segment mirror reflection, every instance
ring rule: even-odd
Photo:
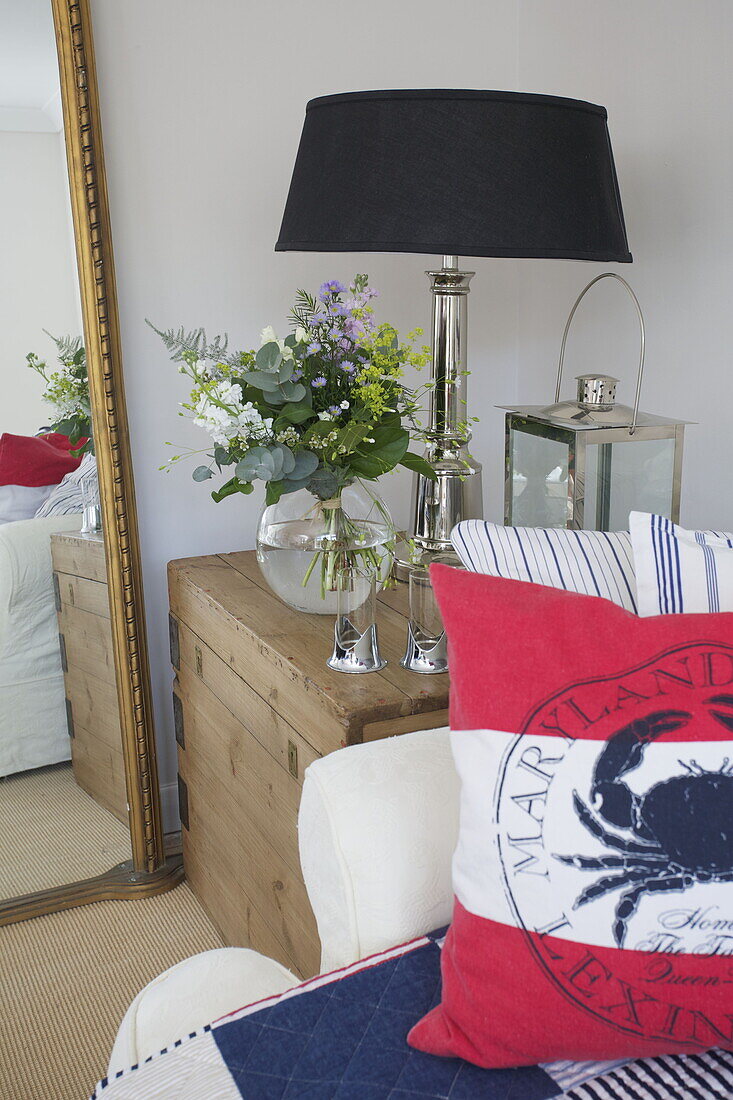
[[[113,658],[103,536],[65,152],[57,58],[49,0],[28,0],[7,7],[0,44],[0,239],[4,245],[0,297],[0,374],[4,399],[0,417],[0,901],[98,875],[130,857],[127,802]]]

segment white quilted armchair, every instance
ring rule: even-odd
[[[299,817],[300,859],[322,944],[321,971],[327,972],[430,931],[450,922],[452,905],[451,860],[458,833],[459,783],[452,759],[447,728],[439,728],[343,749],[315,762],[306,771]],[[188,958],[159,976],[137,995],[124,1017],[110,1058],[109,1075],[132,1065],[224,1014],[298,984],[298,979],[278,963],[247,948],[224,948]]]

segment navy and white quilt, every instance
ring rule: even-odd
[[[505,1070],[484,1070],[457,1059],[439,1058],[410,1049],[405,1041],[409,1029],[440,1000],[440,933],[418,939],[330,974],[319,976],[284,993],[234,1012],[111,1079],[102,1079],[91,1100],[291,1100],[296,1097],[312,1100],[531,1100],[725,1100],[733,1096],[733,1054],[715,1050],[699,1056],[669,1056],[624,1063],[562,1063]]]

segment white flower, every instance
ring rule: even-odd
[[[295,338],[298,343],[306,343],[309,339],[308,333],[305,328],[301,326],[297,326],[295,330]]]
[[[323,411],[318,413],[318,418],[323,421],[329,421],[333,419],[331,413],[327,411]]]
[[[343,400],[340,404],[341,409],[347,410],[350,406],[350,404],[348,400]]]
[[[270,342],[280,343],[273,327],[271,326],[267,326],[260,332],[260,347],[261,347]]]
[[[284,341],[279,339],[273,327],[267,326],[260,332],[260,347],[272,342],[276,343],[284,360],[288,360],[293,358],[293,349],[286,345]]]
[[[250,401],[242,405],[242,391],[240,385],[223,380],[218,382],[199,397],[194,410],[194,423],[208,432],[217,444],[227,446],[232,439],[243,438],[250,441],[262,441],[268,439],[272,430],[272,419],[263,419]]]

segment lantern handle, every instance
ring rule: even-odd
[[[562,339],[556,386],[555,403],[559,403],[566,344],[569,330],[578,307],[583,298],[593,285],[604,279],[614,279],[618,281],[625,287],[635,306],[639,322],[640,334],[640,354],[632,420],[629,434],[633,435],[636,431],[645,356],[645,327],[641,307],[637,297],[630,285],[624,278],[614,272],[606,272],[597,276],[587,284],[576,300],[568,317]]]

